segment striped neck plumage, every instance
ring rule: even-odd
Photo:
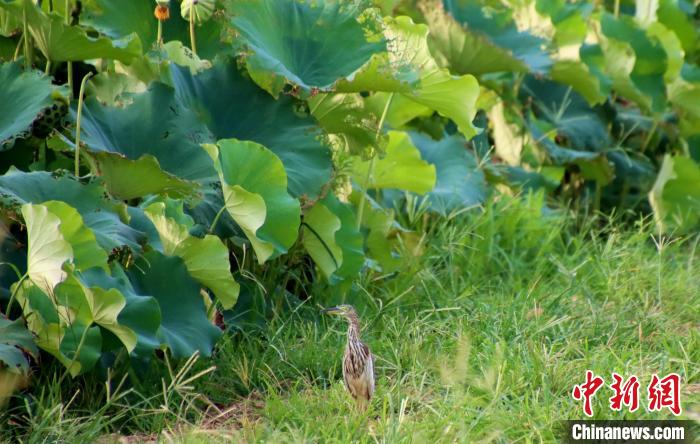
[[[355,341],[359,341],[360,335],[360,326],[358,317],[356,315],[352,315],[347,317],[348,324],[348,328],[347,337],[348,342]]]

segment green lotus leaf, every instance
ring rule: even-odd
[[[526,32],[519,32],[509,12],[503,9],[498,11],[491,9],[487,11],[475,0],[437,0],[424,3],[422,10],[431,31],[431,48],[443,66],[448,66],[454,73],[479,75],[493,72],[510,71],[531,72],[541,74],[546,74],[551,63],[548,53],[542,48],[546,45],[544,40]]]
[[[101,298],[101,295],[109,293],[112,300],[117,301],[123,300],[125,304],[118,313],[115,325],[112,316],[115,310],[109,310],[98,312],[110,315],[99,317],[115,328],[119,335],[117,335],[132,353],[139,356],[147,356],[160,347],[161,342],[158,338],[158,332],[161,322],[161,312],[158,302],[152,295],[140,294],[135,290],[121,266],[116,263],[111,270],[112,276],[100,268],[93,268],[80,272],[77,276],[82,287],[90,290],[96,298]],[[136,334],[136,343],[134,349],[130,349],[133,340],[132,334]]]
[[[697,44],[700,33],[696,25],[693,21],[693,15],[694,9],[690,2],[683,0],[660,0],[656,13],[658,21],[676,34],[682,45],[684,51],[688,54],[694,53],[697,49]]]
[[[81,23],[91,26],[113,39],[123,40],[129,38],[134,32],[138,36],[144,49],[152,47],[156,43],[157,33],[157,21],[154,17],[155,2],[140,0],[92,0],[81,16]],[[196,43],[198,56],[203,58],[212,59],[218,54],[224,53],[229,50],[226,44],[222,42],[222,35],[224,27],[222,20],[215,18],[196,27]],[[181,2],[172,0],[169,5],[171,18],[163,23],[163,38],[165,42],[174,41],[189,42],[189,26],[187,21],[181,19]]]
[[[378,92],[365,99],[368,109],[372,110],[375,114],[380,116],[385,108],[390,96],[391,96],[391,101],[386,113],[385,124],[394,129],[399,129],[415,118],[430,117],[434,111],[429,107],[416,102],[404,95],[400,94],[394,94],[383,92]]]
[[[598,151],[609,147],[611,142],[607,127],[608,123],[605,118],[602,110],[598,108],[591,108],[583,98],[569,87],[548,80],[538,79],[533,76],[527,76],[521,86],[520,97],[524,102],[531,101],[534,110],[537,117],[548,122],[554,126],[559,134],[566,137],[573,148]]]
[[[487,189],[484,174],[478,167],[476,158],[466,147],[466,141],[461,137],[457,135],[448,136],[440,140],[436,141],[421,133],[413,132],[410,135],[412,141],[419,150],[423,159],[435,166],[436,176],[436,183],[434,188],[427,194],[431,208],[441,214],[445,215],[452,211],[475,206],[480,204],[487,198]]]
[[[556,62],[552,67],[550,75],[554,81],[570,86],[578,93],[591,105],[602,104],[607,100],[607,95],[610,91],[606,91],[597,76],[592,75],[589,67],[584,63],[576,61],[565,60]]]
[[[271,151],[265,147],[254,142],[226,139],[218,141],[216,145],[208,144],[204,147],[214,161],[220,176],[227,211],[243,230],[251,243],[261,264],[269,258],[285,252],[296,242],[300,220],[300,208],[299,201],[291,197],[287,191],[287,176],[281,160]]]
[[[359,271],[364,263],[363,237],[356,226],[355,213],[349,205],[342,203],[334,196],[328,195],[322,200],[318,202],[304,215],[302,243],[311,257],[331,283],[355,276]]]
[[[38,351],[32,335],[26,328],[22,320],[18,319],[13,321],[0,317],[0,362],[15,373],[18,370],[22,372],[27,371],[28,367],[28,362],[23,352],[36,356]]]
[[[649,194],[649,200],[654,211],[654,216],[660,231],[665,232],[687,232],[696,228],[700,222],[700,166],[690,158],[679,156],[673,157],[667,154],[665,157],[653,188]]]
[[[86,326],[76,322],[61,331],[59,334],[60,342],[55,350],[55,326],[50,326],[47,330],[47,339],[51,341],[44,343],[44,349],[58,358],[68,369],[72,376],[85,373],[93,368],[99,359],[102,353],[102,335],[99,326]]]
[[[383,151],[387,140],[381,133],[378,127],[381,110],[377,112],[371,111],[360,94],[336,94],[321,94],[309,99],[309,104],[312,114],[329,134],[335,135],[337,141],[351,153],[356,154],[364,154],[369,147],[373,147],[378,151]]]
[[[72,249],[74,264],[80,269],[85,269],[96,267],[107,269],[107,264],[108,256],[104,249],[100,247],[93,232],[85,226],[82,218],[78,211],[64,202],[58,201],[47,201],[42,204],[52,214],[60,219],[60,231],[65,241],[69,243]]]
[[[3,109],[13,111],[0,113],[0,151],[11,148],[15,138],[27,135],[32,123],[43,109],[52,104],[52,95],[54,88],[51,84],[51,79],[36,71],[23,72],[19,65],[14,63],[1,63],[0,68],[0,101],[3,105]]]
[[[204,356],[210,356],[215,343],[221,334],[220,330],[211,323],[207,317],[206,308],[200,292],[200,285],[189,275],[184,261],[178,257],[168,257],[155,250],[144,255],[143,260],[138,262],[138,267],[131,267],[128,273],[131,282],[137,293],[151,296],[159,303],[161,314],[161,323],[158,335],[159,340],[169,347],[174,358],[186,358],[197,352]]]
[[[55,215],[45,206],[37,204],[26,204],[20,209],[27,229],[27,245],[28,253],[27,272],[29,279],[45,293],[51,294],[55,286],[66,277],[63,268],[63,264],[73,259],[73,251],[70,244],[65,239],[60,229],[61,219]]]
[[[158,161],[153,155],[145,154],[136,160],[127,159],[119,153],[105,152],[96,152],[88,154],[97,170],[104,181],[106,187],[110,194],[119,199],[126,200],[151,194],[165,194],[180,197],[192,195],[197,188],[197,184],[179,178],[162,170]],[[133,180],[137,176],[140,180]]]
[[[234,63],[220,61],[212,68],[194,76],[188,69],[176,66],[171,67],[172,80],[180,104],[196,113],[213,137],[209,142],[229,138],[254,141],[265,146],[281,159],[287,174],[290,193],[296,197],[302,196],[315,197],[330,179],[331,169],[331,155],[319,129],[312,117],[296,112],[294,100],[285,96],[276,101],[239,73]]]
[[[84,185],[67,175],[63,176],[46,172],[38,172],[26,173],[13,168],[4,175],[0,176],[0,202],[12,207],[30,203],[39,204],[50,200],[62,201],[74,208],[79,212],[86,226],[92,230],[99,244],[107,251],[126,246],[138,252],[141,248],[139,244],[143,235],[127,225],[124,221],[128,220],[125,204],[110,200],[105,197],[105,189],[96,183],[92,183]]]
[[[614,177],[614,170],[605,153],[571,149],[559,146],[552,138],[548,137],[546,129],[549,125],[544,124],[536,119],[532,119],[527,126],[537,144],[543,148],[554,165],[578,165],[581,176],[585,179],[596,181],[598,185],[604,186],[610,183]]]
[[[64,17],[56,13],[46,14],[30,0],[1,0],[0,7],[22,17],[26,15],[27,25],[35,44],[47,59],[53,62],[62,61],[79,61],[102,58],[118,60],[130,63],[141,51],[141,44],[136,40],[123,41],[121,46],[116,46],[110,39],[103,37],[92,38],[82,27],[66,25]]]
[[[610,74],[616,90],[634,100],[646,108],[656,111],[662,110],[666,102],[665,93],[664,75],[668,65],[668,58],[661,42],[648,36],[646,32],[637,25],[632,17],[624,16],[616,18],[606,13],[601,16],[601,28],[603,35],[608,39],[603,43],[607,70]]]
[[[367,161],[356,158],[353,164],[353,178],[355,182],[369,189],[395,188],[422,194],[429,192],[434,188],[436,181],[436,173],[435,166],[428,163],[421,158],[420,152],[412,142],[408,134],[404,132],[390,131],[385,157]],[[372,162],[374,166],[370,174],[370,170]],[[369,183],[364,183],[369,177]]]
[[[343,81],[338,84],[338,90],[346,92],[376,91],[400,93],[410,100],[434,110],[440,114],[453,120],[459,129],[469,139],[478,132],[472,123],[476,110],[476,102],[479,92],[478,82],[472,75],[453,76],[445,69],[441,69],[430,53],[427,40],[429,29],[425,24],[416,24],[408,17],[386,18],[385,35],[387,40],[391,42],[388,52],[374,57],[369,64],[348,81]]]
[[[98,285],[91,285],[90,276],[98,276],[105,273],[105,269],[94,268],[86,270],[90,274],[86,280],[78,270],[73,270],[66,279],[57,286],[55,291],[56,299],[73,311],[74,315],[73,322],[77,320],[86,325],[96,324],[114,334],[130,353],[135,348],[137,341],[137,334],[127,326],[120,324],[118,320],[120,313],[126,305],[126,298],[116,288],[102,288]]]
[[[399,225],[395,222],[394,210],[382,208],[379,204],[369,197],[364,200],[364,207],[362,223],[362,227],[367,230],[365,244],[367,257],[370,259],[370,266],[381,269],[384,273],[389,273],[397,270],[402,264],[401,257],[399,253],[399,241],[397,234],[401,229]],[[357,192],[353,192],[350,197],[350,201],[358,208],[360,205],[360,194]]]
[[[593,9],[594,5],[588,2],[581,2],[571,3],[564,0],[537,0],[535,3],[537,12],[550,18],[555,29],[554,42],[560,47],[567,45],[580,44],[585,38],[588,31],[587,19],[590,15]]]
[[[311,257],[328,279],[342,264],[343,258],[343,253],[341,247],[337,244],[335,239],[336,233],[341,227],[341,222],[339,218],[332,213],[329,209],[318,201],[309,211],[304,214],[303,228],[302,233],[302,244]]]
[[[133,101],[127,108],[103,106],[93,98],[89,98],[84,105],[82,117],[82,139],[91,152],[103,152],[122,154],[125,163],[132,165],[128,160],[137,161],[145,155],[151,155],[157,160],[162,170],[181,179],[194,181],[211,177],[214,173],[210,159],[198,146],[198,141],[207,142],[210,138],[207,129],[198,121],[197,117],[177,101],[174,90],[163,83],[153,83],[146,93],[133,95]],[[150,163],[150,168],[156,167],[152,161],[140,161]],[[167,182],[160,180],[161,185],[166,186]],[[115,156],[112,160],[115,164],[118,160]]]
[[[493,184],[504,184],[516,190],[524,192],[541,190],[554,191],[560,184],[560,178],[553,179],[542,172],[527,170],[522,167],[502,164],[487,164],[484,169],[485,175],[488,183]]]
[[[166,205],[161,202],[149,205],[144,211],[154,225],[159,235],[163,251],[167,256],[177,256],[183,259],[189,274],[201,284],[211,289],[226,310],[235,304],[240,288],[238,283],[233,279],[230,269],[228,249],[218,237],[211,235],[207,235],[203,238],[199,238],[189,235],[188,226],[180,224],[178,221],[166,214]],[[180,208],[178,212],[181,218],[186,217]]]
[[[385,44],[378,35],[367,37],[373,30],[367,28],[372,19],[366,17],[361,24],[359,17],[362,13],[361,2],[332,0],[320,2],[308,0],[241,0],[231,3],[230,9],[234,16],[232,23],[239,31],[244,44],[249,48],[250,54],[245,57],[254,72],[266,71],[308,91],[313,89],[328,90],[340,79],[350,77],[369,60],[372,55],[385,49]],[[280,92],[272,90],[274,95]]]

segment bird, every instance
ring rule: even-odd
[[[347,390],[353,398],[359,411],[363,411],[367,408],[374,393],[375,385],[373,358],[369,347],[360,340],[360,323],[356,310],[350,305],[341,305],[321,310],[325,314],[342,316],[348,321],[347,341],[342,365],[344,383]]]

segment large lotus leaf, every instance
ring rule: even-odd
[[[210,356],[215,343],[222,332],[208,320],[204,301],[200,293],[200,285],[189,275],[183,260],[177,257],[168,257],[154,251],[144,255],[144,260],[139,262],[137,267],[132,267],[128,272],[131,282],[138,293],[153,296],[159,304],[162,318],[158,336],[162,342],[168,346],[175,358],[189,357],[197,351],[204,356]]]
[[[129,62],[135,58],[141,51],[141,46],[138,41],[132,40],[121,47],[115,46],[110,39],[103,37],[94,38],[87,35],[86,31],[78,26],[70,26],[65,23],[65,18],[57,14],[46,14],[30,0],[1,0],[0,7],[22,17],[26,14],[27,25],[35,44],[48,60],[55,61],[80,61],[88,59],[106,58]]]
[[[589,66],[582,62],[569,60],[557,61],[552,67],[550,77],[555,81],[570,86],[578,93],[591,105],[601,104],[605,102],[609,91],[605,90],[598,77],[592,75]]]
[[[309,0],[240,0],[232,3],[230,8],[234,16],[232,21],[251,53],[246,58],[253,71],[267,71],[306,90],[317,89],[330,90],[337,80],[350,76],[366,63],[372,55],[383,50],[385,45],[377,35],[368,37],[369,30],[358,21],[358,16],[362,13],[361,2],[332,0],[317,2]],[[365,25],[372,20],[366,18]]]
[[[74,376],[93,367],[100,355],[101,351],[102,338],[98,327],[90,327],[89,311],[83,309],[84,299],[79,301],[67,299],[62,287],[65,281],[59,283],[47,293],[43,290],[46,282],[37,282],[32,280],[23,282],[17,293],[17,299],[20,304],[29,329],[35,334],[37,346],[56,357],[69,371]],[[68,271],[71,266],[65,266]],[[40,208],[45,208],[41,206],[34,206]]]
[[[401,258],[398,252],[399,242],[397,234],[401,227],[394,221],[394,210],[383,208],[371,198],[367,197],[364,200],[364,207],[362,223],[362,227],[367,230],[367,234],[365,242],[367,256],[370,260],[370,265],[377,267],[387,273],[397,270],[401,265]],[[360,193],[354,191],[350,197],[350,201],[358,208],[361,202]]]
[[[527,32],[519,32],[510,14],[504,11],[488,10],[475,0],[445,0],[444,2],[436,1],[424,2],[423,11],[431,30],[432,48],[443,65],[449,66],[452,72],[477,75],[494,72],[507,71],[518,71],[545,74],[552,62],[544,49],[546,41]]]
[[[70,244],[66,241],[60,229],[61,219],[49,211],[46,206],[35,204],[24,204],[21,211],[27,230],[27,242],[28,256],[27,271],[29,279],[46,293],[51,294],[55,286],[66,277],[62,267],[64,263],[73,259],[73,251]]]
[[[229,213],[243,230],[250,241],[261,263],[273,256],[286,252],[296,241],[300,220],[300,208],[299,201],[291,197],[287,191],[287,177],[283,164],[275,154],[263,146],[253,142],[227,139],[204,146],[214,161],[221,178],[226,208]]]
[[[75,318],[87,325],[96,324],[114,334],[129,352],[133,351],[137,343],[137,333],[128,326],[121,324],[118,319],[127,303],[125,296],[113,285],[109,285],[112,279],[103,268],[90,268],[84,272],[72,271],[66,280],[59,284],[56,288],[56,300],[70,308],[74,314]],[[144,316],[152,315],[152,313],[144,312]],[[101,284],[107,284],[106,288],[102,288]]]
[[[70,244],[73,254],[74,264],[80,269],[86,269],[94,267],[107,268],[107,264],[108,256],[104,249],[100,247],[93,232],[85,226],[82,218],[78,211],[64,202],[58,201],[47,201],[41,205],[46,207],[52,214],[60,219],[60,231],[64,240]]]
[[[93,368],[99,359],[102,353],[102,335],[99,326],[86,326],[75,321],[74,323],[59,331],[58,335],[60,342],[56,344],[56,326],[49,326],[46,337],[47,341],[43,343],[43,348],[50,353],[54,354],[69,370],[72,376],[87,372]],[[58,349],[54,348],[58,344]],[[38,337],[42,338],[41,333]]]
[[[609,147],[610,139],[607,127],[607,123],[599,109],[591,108],[583,98],[569,87],[550,81],[529,76],[523,81],[520,91],[522,101],[532,101],[532,105],[538,118],[545,120],[552,124],[561,136],[565,136],[573,148],[580,149],[599,150]]]
[[[341,223],[340,219],[321,203],[317,202],[311,209],[304,214],[302,236],[302,244],[311,257],[328,279],[342,265],[343,257],[343,251],[337,243],[335,237],[337,232],[341,227]]]
[[[132,33],[136,33],[140,39],[144,49],[149,48],[155,44],[157,36],[157,21],[154,17],[155,2],[140,0],[93,0],[81,16],[81,22],[93,27],[99,31],[114,39],[124,39],[129,37]],[[212,59],[219,53],[226,50],[226,45],[220,40],[223,29],[222,20],[213,19],[196,27],[196,40],[197,52],[200,57]],[[171,18],[163,23],[163,38],[166,43],[172,40],[189,43],[189,24],[180,18],[180,1],[171,1],[169,5]]]
[[[162,170],[181,179],[190,180],[197,180],[209,178],[214,174],[211,161],[197,144],[211,140],[211,136],[195,115],[178,102],[173,89],[162,83],[153,83],[146,93],[133,95],[133,102],[127,107],[103,106],[93,98],[89,98],[84,105],[82,117],[82,139],[88,147],[90,151],[116,153],[134,162],[149,155],[154,157]],[[172,182],[164,179],[159,182],[163,190],[167,190]],[[149,163],[151,168],[155,167],[152,159],[139,161]],[[119,158],[115,156],[108,158],[110,162],[117,162]],[[133,180],[129,176],[120,180]],[[127,185],[120,184],[115,186],[123,187]]]
[[[559,47],[567,45],[578,44],[584,40],[588,31],[587,19],[593,9],[594,4],[587,2],[576,2],[572,3],[565,0],[537,0],[535,3],[537,12],[550,18],[555,29],[554,41]]]
[[[162,170],[158,161],[153,155],[146,154],[135,160],[129,159],[118,153],[108,152],[93,152],[90,156],[98,174],[102,177],[110,194],[116,198],[125,200],[159,193],[183,197],[193,193],[196,188],[196,184],[179,178]],[[134,176],[141,179],[133,180]]]
[[[655,111],[660,111],[665,104],[665,92],[664,75],[667,69],[668,57],[661,43],[656,39],[650,38],[645,31],[637,26],[632,17],[624,16],[616,18],[606,12],[601,18],[601,29],[603,34],[607,39],[604,46],[608,71],[612,78],[616,89],[622,93]]]
[[[421,157],[421,153],[412,142],[408,134],[404,132],[390,131],[385,156],[367,161],[357,158],[353,162],[353,178],[355,182],[368,189],[379,189],[392,188],[410,191],[420,194],[425,194],[434,188],[436,181],[436,175],[435,166],[428,163]],[[369,183],[365,183],[369,179]]]
[[[329,195],[317,203],[304,215],[302,241],[305,248],[321,270],[331,282],[336,282],[345,278],[351,278],[358,273],[364,262],[363,238],[356,226],[355,214],[349,205],[342,203],[333,195]]]
[[[351,154],[364,154],[370,146],[382,152],[387,139],[382,135],[378,128],[380,112],[375,112],[368,107],[364,98],[359,94],[352,94],[331,93],[327,94],[319,94],[308,100],[311,113],[328,133],[334,135],[337,142]]]
[[[23,351],[34,356],[38,354],[37,347],[31,334],[26,328],[21,318],[13,321],[0,317],[0,362],[13,371],[26,371],[28,368],[28,363]]]
[[[682,45],[684,51],[689,54],[694,53],[698,47],[697,45],[700,32],[693,20],[694,7],[689,0],[660,0],[656,13],[658,21],[676,34]]]
[[[93,295],[99,298],[104,294],[110,294],[111,299],[116,300],[124,299],[125,304],[118,314],[116,321],[116,327],[124,339],[123,344],[131,344],[131,333],[136,333],[136,344],[132,353],[145,356],[160,347],[161,342],[158,338],[158,332],[161,322],[161,311],[158,303],[153,296],[141,294],[136,292],[120,265],[116,264],[112,269],[112,277],[102,269],[94,268],[81,272],[78,277],[82,286],[92,291]],[[112,315],[114,311],[106,311],[111,316],[102,318],[109,321],[109,325],[114,325]]]
[[[14,63],[1,63],[0,68],[0,150],[9,149],[13,144],[13,139],[26,132],[41,111],[52,103],[52,93],[54,89],[51,84],[51,79],[36,71],[23,72],[19,65]]]
[[[478,132],[472,123],[476,110],[476,103],[479,93],[478,83],[472,75],[452,76],[446,69],[442,69],[433,58],[429,49],[427,40],[429,29],[425,24],[416,24],[408,17],[403,16],[395,18],[388,18],[385,24],[385,37],[391,42],[387,53],[373,57],[370,63],[350,80],[339,83],[338,90],[348,92],[377,91],[399,93],[411,100],[436,111],[440,114],[453,120],[459,129],[469,139]]]
[[[510,108],[506,108],[503,101],[499,100],[491,108],[488,113],[488,121],[492,130],[492,135],[494,142],[495,154],[503,161],[509,165],[515,166],[520,165],[523,149],[528,140],[526,135],[522,134],[522,130],[521,126],[512,123],[513,117]]]
[[[142,239],[142,234],[124,223],[127,218],[125,205],[106,198],[104,188],[94,182],[84,185],[67,175],[63,176],[57,175],[47,172],[38,172],[26,173],[13,168],[0,178],[0,202],[10,206],[20,206],[26,203],[39,204],[48,201],[55,200],[64,202],[77,210],[81,215],[86,226],[91,229],[100,245],[107,251],[125,246],[137,251],[141,249],[139,243]]]
[[[487,189],[484,174],[479,168],[475,156],[466,148],[466,141],[458,135],[447,136],[439,141],[435,141],[422,133],[411,133],[411,140],[419,150],[423,159],[436,167],[436,183],[434,189],[428,193],[429,201],[432,209],[444,215],[451,211],[478,205],[486,199]]]
[[[331,155],[319,128],[311,117],[295,112],[295,104],[292,98],[285,96],[275,100],[239,73],[234,62],[217,62],[213,68],[193,76],[189,69],[176,66],[171,67],[172,80],[175,87],[179,103],[195,112],[214,137],[211,141],[228,138],[254,141],[267,147],[281,159],[289,180],[289,190],[292,195],[315,197],[330,179],[331,167]]]
[[[491,184],[504,184],[517,190],[526,191],[536,191],[542,189],[549,191],[555,190],[560,184],[560,179],[554,180],[546,175],[539,172],[528,170],[518,166],[513,166],[501,164],[486,164],[484,169],[487,181]]]
[[[14,283],[26,272],[26,265],[27,261],[25,245],[17,240],[12,234],[7,226],[2,222],[0,222],[0,256],[3,262],[11,263],[17,268],[16,270],[12,267],[8,265],[0,266],[0,303],[7,303],[11,294],[10,287]]]
[[[614,170],[604,153],[571,149],[559,146],[554,140],[547,135],[548,131],[542,130],[549,127],[535,119],[527,125],[536,143],[543,148],[554,165],[577,165],[583,178],[596,181],[598,185],[604,186],[611,182],[614,177]]]
[[[233,279],[230,269],[228,249],[218,237],[211,235],[207,235],[203,238],[194,237],[189,234],[187,226],[181,224],[175,219],[166,214],[166,207],[164,203],[160,202],[149,205],[144,211],[154,225],[159,235],[163,251],[166,255],[179,257],[183,259],[190,275],[204,286],[212,290],[225,309],[231,308],[235,304],[240,288],[238,283]],[[180,208],[180,217],[184,216]]]
[[[665,157],[653,188],[649,194],[649,200],[654,211],[655,219],[660,230],[664,232],[676,231],[685,232],[696,228],[700,220],[700,166],[690,158],[681,156],[673,157],[667,154]]]

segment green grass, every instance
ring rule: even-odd
[[[578,226],[564,215],[543,211],[541,199],[503,199],[480,211],[433,223],[419,214],[404,223],[426,231],[422,255],[407,261],[397,275],[366,274],[345,293],[318,283],[309,299],[274,317],[265,325],[223,338],[212,360],[200,360],[164,391],[155,377],[145,377],[135,393],[108,402],[96,380],[78,382],[39,399],[40,392],[53,386],[42,374],[28,396],[11,411],[15,426],[13,439],[42,442],[42,434],[69,441],[115,438],[106,435],[118,426],[123,434],[143,433],[136,440],[160,433],[161,439],[186,442],[239,441],[294,442],[387,442],[556,441],[558,420],[583,418],[581,405],[570,397],[573,385],[582,382],[587,368],[611,381],[611,372],[641,377],[643,404],[650,375],[677,372],[682,376],[684,417],[700,419],[700,271],[696,237],[657,240],[649,223],[622,226],[593,220]],[[377,391],[367,414],[356,414],[341,382],[341,364],[346,326],[341,319],[320,316],[318,308],[343,301],[356,306],[364,326],[363,338],[375,355]],[[594,409],[598,419],[636,419],[669,417],[639,410],[633,414],[613,413],[607,408],[608,388],[596,394]],[[73,405],[61,414],[46,412],[66,401],[77,386],[83,388]],[[190,382],[182,381],[213,364],[217,369]],[[174,378],[165,373],[166,385]]]

